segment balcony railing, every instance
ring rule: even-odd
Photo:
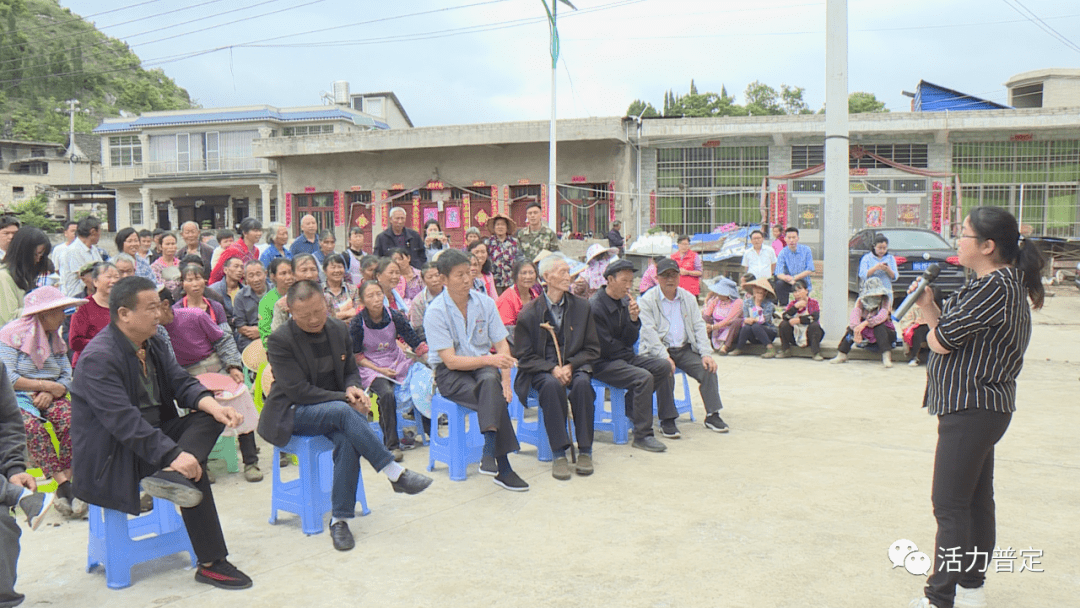
[[[102,180],[107,183],[136,181],[149,178],[170,177],[191,177],[209,175],[220,175],[276,172],[276,162],[267,159],[248,157],[244,158],[198,159],[187,161],[162,161],[146,162],[136,166],[104,167]]]

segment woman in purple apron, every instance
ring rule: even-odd
[[[399,347],[398,338],[402,340],[419,356],[424,356],[427,351],[426,343],[422,342],[414,331],[409,321],[402,313],[384,307],[384,291],[377,281],[366,281],[360,287],[359,293],[365,308],[350,323],[350,332],[363,387],[377,394],[380,426],[383,432],[385,446],[394,453],[396,460],[401,460],[401,448],[408,449],[412,447],[399,441],[397,429],[397,404],[395,396],[395,386],[405,381],[411,365],[417,364]]]

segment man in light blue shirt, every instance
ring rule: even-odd
[[[888,252],[888,240],[885,235],[880,233],[874,236],[873,251],[867,253],[861,258],[858,273],[860,287],[869,277],[879,278],[885,286],[892,294],[892,281],[898,279],[898,271],[895,257]]]
[[[785,231],[785,241],[787,246],[783,248],[777,258],[776,271],[777,280],[775,286],[779,305],[785,308],[788,304],[790,295],[796,280],[804,279],[808,290],[812,290],[810,275],[814,272],[815,268],[812,252],[809,247],[799,244],[799,230],[794,227],[788,227]]]
[[[485,438],[480,473],[494,476],[495,484],[512,491],[527,491],[530,486],[511,469],[507,455],[520,448],[507,407],[512,398],[511,368],[516,365],[507,341],[508,334],[493,300],[485,294],[472,290],[471,260],[462,252],[451,249],[441,254],[435,265],[446,283],[442,293],[433,299],[425,312],[423,325],[429,350],[429,363],[433,369],[440,394],[447,399],[477,412],[480,429]],[[497,354],[490,354],[493,346]]]

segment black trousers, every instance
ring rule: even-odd
[[[567,431],[567,408],[572,411],[578,448],[584,450],[591,449],[594,435],[593,422],[595,407],[595,392],[592,387],[590,374],[580,370],[574,370],[570,385],[565,388],[551,373],[537,373],[532,376],[532,387],[537,390],[540,407],[543,411],[546,429],[551,449],[556,452],[567,449],[572,443]]]
[[[394,449],[400,446],[397,428],[397,415],[396,398],[394,394],[394,385],[390,380],[383,378],[377,378],[370,384],[370,390],[376,394],[378,403],[379,417],[379,424],[383,434],[384,444],[387,449]]]
[[[255,439],[255,431],[238,435],[237,437],[243,463],[246,465],[258,463],[258,455]]]
[[[678,348],[669,348],[667,352],[678,368],[694,379],[699,383],[699,389],[707,415],[716,412],[723,408],[719,392],[717,372],[707,372],[702,361],[702,355],[696,352],[688,345]]]
[[[209,563],[226,557],[228,553],[210,484],[205,472],[194,485],[203,493],[203,500],[195,508],[182,508],[181,513],[196,556],[200,563]],[[200,410],[165,422],[159,427],[161,431],[176,442],[182,450],[191,454],[205,467],[206,460],[224,427],[210,415]],[[140,460],[137,471],[140,479],[156,473],[159,469],[156,465]]]
[[[896,339],[896,332],[882,323],[873,328],[875,339],[875,347],[878,352],[890,351]],[[846,354],[850,352],[855,339],[853,330],[849,327],[847,331],[837,347],[838,352]]]
[[[785,309],[789,303],[790,295],[793,289],[792,285],[781,279],[777,278],[772,283],[776,293],[778,306]]]
[[[634,439],[641,439],[653,435],[652,406],[652,394],[656,394],[658,415],[661,420],[673,420],[678,417],[673,395],[673,376],[670,364],[666,358],[655,358],[636,355],[629,360],[602,360],[594,363],[594,378],[611,386],[627,390],[626,398],[627,414],[634,421]]]
[[[980,409],[969,409],[939,416],[938,439],[935,455],[932,500],[937,526],[934,567],[925,590],[925,594],[935,606],[952,606],[956,583],[968,589],[982,586],[987,568],[996,543],[995,503],[993,497],[994,447],[1008,428],[1012,414]],[[951,558],[937,559],[938,554],[948,556],[951,548],[959,548],[955,553],[960,564],[951,563]]]
[[[503,456],[520,449],[508,410],[508,404],[503,395],[500,370],[494,367],[484,367],[470,371],[461,371],[451,370],[443,364],[439,364],[435,370],[436,384],[442,396],[462,406],[477,411],[480,430],[484,432],[494,430],[496,434],[495,456]]]
[[[929,325],[921,324],[914,329],[912,336],[912,344],[909,353],[909,360],[916,360],[921,364],[925,364],[927,361],[929,350],[927,339],[930,331]]]
[[[746,344],[753,342],[768,346],[772,344],[776,337],[777,332],[774,327],[765,325],[761,323],[748,324],[744,322],[740,329],[738,338],[736,342],[736,348],[740,349]]]
[[[816,321],[807,326],[807,343],[813,354],[818,354],[821,350],[821,341],[824,335],[824,331]],[[779,324],[779,334],[781,338],[782,349],[787,350],[795,346],[794,328],[786,318]]]

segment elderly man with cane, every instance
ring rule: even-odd
[[[554,458],[552,472],[553,478],[567,481],[571,476],[566,452],[569,447],[573,458],[573,444],[569,432],[568,406],[577,423],[575,430],[580,455],[575,461],[575,471],[582,476],[593,474],[593,465],[591,455],[595,393],[591,385],[592,362],[600,356],[600,347],[589,303],[569,292],[571,281],[568,262],[560,253],[543,258],[539,265],[539,272],[547,284],[543,297],[534,298],[519,314],[514,337],[513,354],[518,360],[518,371],[514,388],[523,404],[530,390],[536,388]]]

